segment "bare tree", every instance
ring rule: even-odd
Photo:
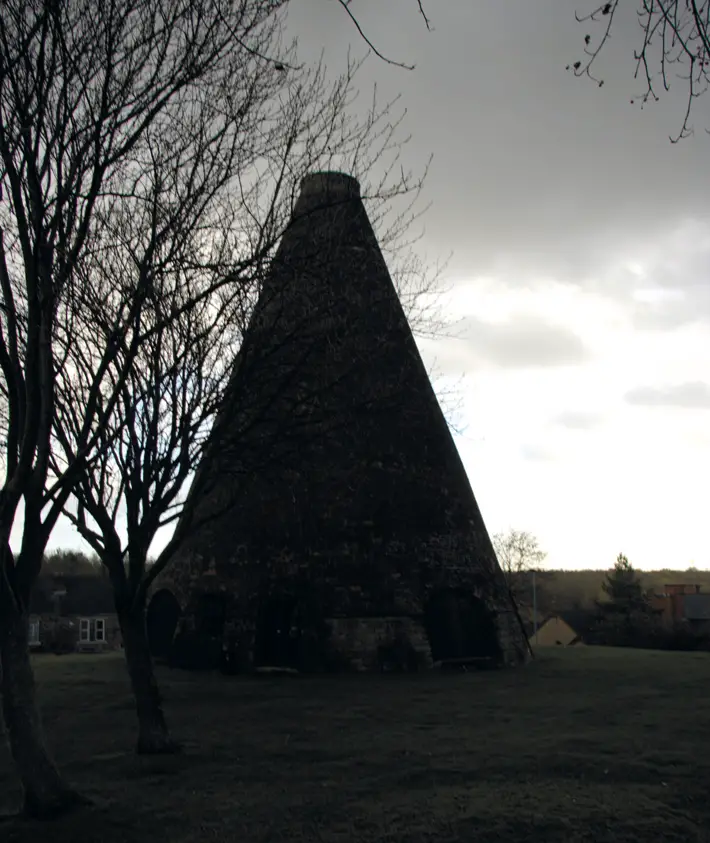
[[[289,73],[288,51],[269,55],[284,0],[202,0],[105,0],[99,3],[77,0],[63,3],[8,0],[0,16],[0,350],[4,477],[0,490],[0,649],[2,706],[11,750],[24,790],[24,811],[33,816],[55,815],[82,801],[62,779],[47,751],[36,704],[34,683],[27,647],[29,598],[49,535],[117,405],[139,349],[158,325],[144,320],[156,296],[151,275],[130,275],[131,294],[123,297],[120,285],[106,300],[115,306],[108,324],[110,341],[92,351],[93,378],[85,384],[81,421],[73,443],[73,458],[60,467],[51,465],[59,373],[71,368],[62,334],[78,323],[76,307],[95,305],[94,276],[86,271],[87,256],[108,246],[101,239],[101,221],[122,219],[128,230],[132,211],[147,197],[144,176],[156,154],[163,164],[185,151],[169,147],[184,132],[205,132],[198,140],[223,151],[208,163],[234,169],[244,148],[220,142],[220,132],[239,126],[242,108],[251,104],[249,60],[270,68],[273,76]],[[158,221],[136,248],[158,249],[162,207],[153,205]],[[18,518],[22,518],[20,550],[13,552],[9,536]],[[193,176],[210,184],[202,159],[193,159]],[[195,219],[206,196],[200,195],[184,212]],[[205,250],[218,248],[206,237]],[[275,103],[272,118],[281,115]]]
[[[126,310],[144,278],[151,278],[151,292],[141,313],[142,340],[129,369],[123,349],[104,375],[108,394],[117,395],[110,421],[97,433],[65,511],[107,567],[111,578],[139,720],[138,752],[172,752],[176,747],[167,730],[146,637],[145,600],[152,581],[166,567],[177,544],[193,524],[192,499],[183,494],[186,481],[200,464],[239,348],[274,244],[290,216],[293,197],[301,176],[336,157],[366,175],[376,161],[384,165],[384,178],[370,187],[371,202],[384,208],[392,196],[418,192],[421,182],[398,172],[396,181],[391,178],[399,147],[389,105],[374,106],[361,122],[345,115],[356,67],[352,67],[328,90],[321,67],[275,77],[279,86],[279,118],[273,121],[271,81],[265,87],[265,99],[253,95],[249,109],[242,107],[238,131],[231,142],[248,151],[235,166],[223,167],[211,148],[195,148],[206,132],[179,127],[167,162],[154,153],[139,172],[150,187],[137,203],[135,187],[130,195],[129,212],[116,208],[98,227],[97,245],[81,269],[88,273],[80,308],[72,301],[73,319],[66,318],[55,433],[63,463],[55,466],[58,475],[75,462],[84,424],[84,400],[97,380],[104,350],[112,343],[114,314]],[[180,518],[180,529],[150,567],[147,554],[157,531]],[[389,241],[404,229],[412,213],[389,220]],[[216,183],[208,187],[193,171],[196,159]],[[275,73],[268,65],[249,74],[251,90],[257,87],[256,73]],[[268,155],[272,166],[261,173],[257,163]],[[295,333],[302,335],[307,326],[301,323]],[[419,284],[414,294],[430,288]],[[309,265],[320,257],[308,255]],[[206,234],[211,244],[205,253]]]
[[[189,163],[179,140],[193,132],[197,143],[216,152],[208,161],[193,157],[192,177],[208,187],[184,208],[185,220],[197,219],[214,197],[208,166],[236,170],[252,150],[230,142],[264,90],[250,85],[255,64],[270,70],[257,78],[272,92],[272,121],[280,120],[278,76],[298,72],[291,53],[276,37],[286,0],[69,0],[65,2],[6,0],[0,15],[0,407],[3,427],[3,478],[0,488],[0,688],[9,744],[23,786],[25,813],[38,817],[56,815],[83,801],[61,777],[46,748],[36,704],[34,681],[27,648],[29,599],[50,533],[87,465],[110,443],[106,436],[141,349],[161,328],[152,306],[158,297],[150,266],[173,259],[164,240],[163,206],[151,202],[153,185],[145,173],[169,175],[171,157]],[[52,447],[57,415],[68,407],[59,380],[77,374],[66,339],[83,333],[87,343],[76,345],[92,356],[70,447],[71,459],[54,459]],[[152,206],[156,222],[139,235],[124,284],[99,288],[93,269],[102,250],[115,250],[115,240],[105,240],[106,230],[127,232],[122,258],[129,254],[131,222]],[[200,245],[200,266],[210,268],[207,255],[234,247],[231,242],[216,242],[207,227]],[[9,540],[14,526],[22,529],[19,549],[14,553]],[[261,171],[276,175],[267,149],[260,162]],[[188,297],[176,309],[183,314],[204,297]],[[90,347],[90,331],[100,329],[106,342]],[[161,257],[146,262],[140,258],[152,250]],[[260,243],[264,258],[269,252],[268,238]],[[247,182],[239,187],[246,196],[253,186]],[[200,239],[187,238],[191,249]]]
[[[512,528],[505,533],[498,533],[493,536],[492,541],[499,563],[505,577],[509,590],[519,605],[528,605],[530,601],[527,585],[529,574],[540,566],[547,554],[540,549],[537,538],[529,532],[516,530]]]
[[[636,64],[635,78],[642,79],[644,89],[631,102],[639,102],[642,107],[650,100],[657,101],[661,92],[669,90],[674,79],[687,88],[687,103],[680,131],[670,139],[674,143],[692,133],[691,116],[696,100],[706,93],[710,79],[710,0],[613,0],[597,5],[587,14],[577,14],[577,20],[585,24],[587,31],[584,37],[584,57],[568,66],[577,76],[586,75],[602,87],[604,79],[596,75],[596,65],[620,17],[626,10],[635,11],[639,27],[638,45],[634,53]]]

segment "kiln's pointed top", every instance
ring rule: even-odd
[[[301,180],[300,193],[294,213],[294,218],[306,213],[351,201],[360,199],[360,185],[356,179],[344,173],[333,171],[311,172]]]
[[[349,198],[358,198],[360,194],[360,185],[356,179],[344,173],[335,171],[322,171],[310,173],[301,180],[301,198],[308,197]]]

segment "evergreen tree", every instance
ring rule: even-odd
[[[651,638],[652,612],[649,602],[644,592],[640,576],[630,563],[626,555],[619,553],[614,566],[607,574],[601,588],[607,599],[597,602],[598,618],[598,630],[600,643],[622,646],[646,646]]]
[[[606,576],[601,589],[607,596],[608,600],[600,604],[604,612],[627,615],[635,611],[648,611],[648,602],[644,594],[640,577],[625,555],[620,553],[617,558],[614,566]]]

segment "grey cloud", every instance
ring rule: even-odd
[[[552,419],[553,424],[576,430],[588,430],[598,426],[601,422],[601,416],[595,413],[582,411],[566,411],[556,416]]]
[[[648,277],[634,285],[645,299],[634,300],[631,309],[631,316],[634,327],[647,330],[671,330],[701,321],[710,323],[710,245],[706,233],[710,228],[710,219],[687,229],[686,240],[683,249],[678,243],[669,256],[647,267]]]
[[[563,327],[549,323],[541,319],[525,315],[515,318],[503,323],[492,323],[473,317],[466,317],[457,324],[457,337],[422,344],[436,357],[435,369],[444,374],[457,374],[475,367],[490,366],[511,369],[538,367],[554,367],[580,364],[589,359],[589,352],[579,336]]]
[[[632,306],[631,319],[634,327],[643,330],[670,331],[683,327],[702,318],[703,313],[710,318],[710,310],[703,306],[696,300],[693,304],[685,298],[681,300],[675,300],[659,302],[635,302]]]
[[[611,253],[623,252],[628,241],[649,242],[681,216],[707,213],[708,172],[706,140],[702,131],[675,147],[667,139],[681,121],[685,90],[681,84],[644,111],[628,102],[639,93],[640,83],[633,78],[633,57],[640,33],[633,12],[625,24],[619,19],[614,31],[614,48],[604,51],[598,68],[606,83],[601,89],[587,79],[577,79],[564,68],[582,55],[586,28],[575,20],[575,4],[513,0],[505,3],[473,4],[468,0],[429,4],[435,32],[427,33],[410,0],[392,0],[386,4],[357,4],[362,24],[387,54],[418,65],[411,74],[372,60],[359,76],[366,105],[369,85],[376,80],[384,101],[400,93],[408,114],[403,134],[412,133],[412,143],[405,151],[405,162],[417,166],[433,152],[433,164],[424,194],[433,207],[426,215],[427,249],[444,256],[453,251],[452,274],[496,273],[502,261],[513,275],[543,273],[586,285],[606,264]],[[350,21],[335,8],[326,14],[319,4],[303,3],[289,10],[289,21],[305,52],[317,56],[325,43],[333,72],[340,71],[349,42],[360,55],[366,49]]]
[[[631,295],[639,280],[618,270],[626,260],[643,260],[683,222],[693,218],[710,230],[707,200],[710,178],[703,115],[698,109],[698,132],[676,146],[668,141],[682,121],[686,90],[681,83],[641,112],[638,102],[641,83],[633,78],[633,59],[640,33],[631,3],[630,18],[616,20],[612,47],[603,52],[597,69],[606,82],[603,89],[564,70],[567,64],[582,56],[587,27],[575,21],[575,5],[552,0],[473,4],[468,0],[430,3],[434,32],[428,33],[410,0],[391,0],[386,4],[357,4],[362,25],[388,55],[418,65],[411,74],[373,59],[358,73],[363,107],[368,105],[370,85],[376,81],[383,101],[401,94],[400,106],[408,108],[402,136],[412,133],[412,142],[402,149],[403,163],[418,170],[433,153],[433,162],[424,188],[426,252],[434,259],[454,253],[447,272],[452,276],[492,275],[513,287],[535,278],[550,278],[595,291],[628,307],[638,328],[669,330],[705,314],[710,322],[710,295],[690,282],[709,275],[710,253],[702,260],[686,254],[686,244],[670,241],[663,264],[652,268],[652,282],[686,291],[685,302],[664,306],[637,304]],[[327,62],[333,74],[342,71],[350,44],[358,55],[365,51],[364,43],[338,4],[302,3],[289,8],[289,27],[300,43],[306,59],[318,57],[325,45]]]
[[[549,462],[554,460],[554,457],[552,453],[546,449],[537,445],[528,443],[522,445],[520,449],[521,455],[525,460],[539,462]]]
[[[670,407],[694,409],[710,409],[710,385],[700,381],[685,383],[660,387],[639,387],[626,392],[625,399],[628,403],[633,405],[651,407]]]
[[[462,335],[468,345],[485,361],[506,368],[547,367],[583,363],[590,355],[579,336],[563,327],[529,316],[520,316],[502,324],[487,322],[471,316],[464,320]]]

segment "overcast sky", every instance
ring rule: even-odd
[[[381,52],[417,67],[410,72],[371,62],[360,85],[377,81],[385,96],[401,92],[412,137],[408,154],[414,166],[434,153],[425,197],[432,202],[422,246],[432,259],[454,255],[447,269],[450,312],[460,318],[459,339],[419,343],[426,360],[458,387],[461,406],[454,419],[465,431],[456,440],[489,531],[522,528],[537,535],[550,567],[609,567],[621,551],[639,568],[710,566],[710,541],[706,529],[710,504],[710,209],[708,202],[710,139],[699,125],[696,136],[675,146],[668,139],[679,128],[685,92],[680,83],[665,100],[641,110],[629,101],[643,89],[633,78],[637,28],[632,16],[621,20],[602,63],[604,88],[568,73],[564,67],[580,57],[586,26],[576,23],[574,12],[598,4],[571,0],[450,0],[425,3],[435,30],[429,34],[416,13],[416,0],[353,0],[363,27]],[[304,2],[290,16],[305,49],[327,44],[326,59],[335,71],[349,44],[361,52],[356,33],[334,2]],[[709,99],[700,102],[699,119],[707,115]]]
[[[434,30],[428,33],[412,0],[353,0],[352,8],[377,47],[392,58],[417,65],[412,72],[369,60],[358,83],[366,96],[375,80],[385,97],[400,93],[407,112],[408,160],[415,168],[434,155],[424,197],[432,203],[421,248],[431,261],[454,254],[446,270],[448,312],[458,320],[458,338],[419,342],[426,362],[442,375],[437,386],[455,386],[461,403],[453,418],[463,432],[455,438],[490,533],[513,527],[535,533],[553,568],[609,567],[621,551],[639,568],[710,566],[710,543],[705,528],[710,502],[710,285],[709,138],[699,125],[696,136],[674,146],[667,137],[679,128],[684,103],[682,87],[643,111],[628,102],[642,87],[633,77],[637,32],[632,17],[620,23],[602,63],[604,88],[566,72],[564,66],[580,57],[586,27],[575,22],[574,12],[597,2],[561,0],[425,0]],[[367,49],[335,0],[302,0],[292,5],[289,25],[307,59],[324,49],[333,74],[343,68],[349,44],[358,55]],[[51,546],[77,544],[64,527],[54,534]],[[708,99],[699,102],[698,119],[708,114]]]

